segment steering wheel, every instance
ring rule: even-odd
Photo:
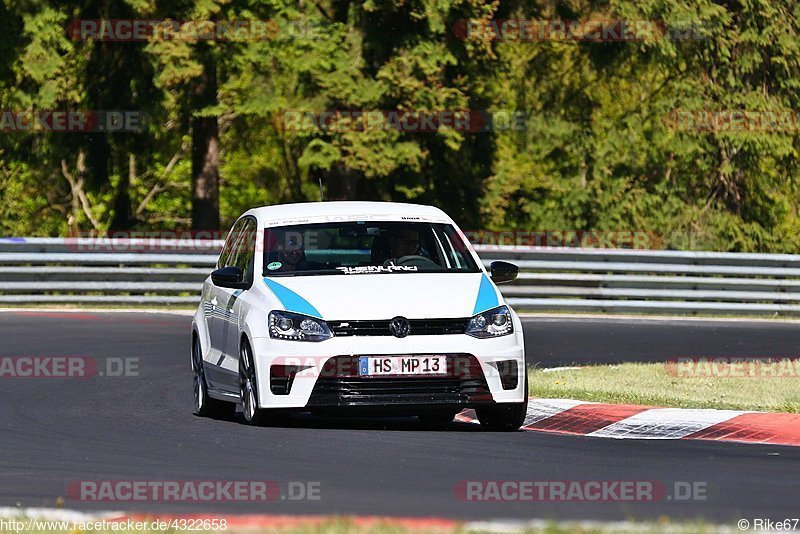
[[[437,269],[441,268],[440,266],[429,258],[419,255],[407,255],[409,256],[404,256],[397,259],[396,264],[400,266],[409,265],[417,265],[423,267],[433,267]],[[422,265],[418,264],[422,263]]]

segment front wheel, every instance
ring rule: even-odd
[[[208,388],[203,365],[202,351],[199,339],[195,335],[192,345],[192,369],[194,377],[194,396],[195,404],[194,411],[198,416],[217,418],[228,418],[232,416],[235,411],[235,404],[211,398],[208,393]]]
[[[240,401],[245,422],[251,425],[258,425],[263,424],[264,420],[263,412],[258,408],[258,388],[254,364],[253,353],[249,343],[246,338],[243,337],[240,348],[239,366]]]
[[[524,401],[519,403],[501,404],[495,406],[475,409],[480,425],[484,428],[491,431],[517,431],[523,424],[527,413],[528,399],[528,387],[527,370],[524,371],[526,375],[524,380],[525,396]]]

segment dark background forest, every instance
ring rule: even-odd
[[[124,230],[225,229],[243,211],[252,206],[320,199],[320,181],[328,199],[386,200],[433,204],[447,211],[465,229],[541,231],[572,230],[648,232],[659,235],[658,246],[677,249],[800,252],[799,140],[797,125],[745,128],[678,128],[668,119],[680,110],[762,112],[800,110],[800,4],[790,0],[695,1],[655,0],[568,1],[386,0],[304,0],[297,2],[246,0],[0,0],[0,110],[131,110],[147,114],[148,124],[138,132],[0,132],[0,235],[63,236]],[[525,114],[524,128],[486,132],[377,130],[371,131],[287,130],[280,125],[285,110],[354,110],[503,110]],[[128,42],[76,38],[67,30],[74,21],[101,19],[268,21],[277,29],[266,39],[156,39]],[[688,39],[665,33],[621,40],[541,39],[496,39],[491,32],[458,33],[459,20],[479,25],[503,19],[660,21],[668,28],[687,24],[699,30]]]

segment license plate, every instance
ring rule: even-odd
[[[385,356],[373,357],[361,356],[359,360],[359,376],[374,376],[397,375],[401,376],[414,375],[447,375],[447,360],[445,356]]]

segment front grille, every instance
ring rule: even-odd
[[[356,374],[359,367],[353,363],[358,360],[358,356],[340,356],[327,361],[316,383],[309,400],[307,407],[380,406],[414,406],[437,405],[470,406],[493,403],[493,399],[477,359],[473,355],[463,354],[446,355],[448,360],[448,372],[446,376],[361,377]]]
[[[353,321],[327,321],[335,337],[350,336],[391,336],[392,334],[389,329],[390,320],[357,320]],[[465,334],[469,318],[457,318],[455,319],[409,319],[410,331],[408,335],[438,335]]]

